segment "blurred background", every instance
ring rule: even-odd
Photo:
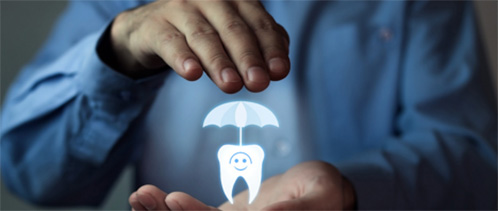
[[[51,1],[37,0],[28,1],[24,0],[0,0],[0,50],[0,100],[3,100],[6,91],[23,65],[30,61],[36,52],[41,46],[49,34],[54,22],[67,5],[66,0],[55,0]],[[497,1],[475,1],[478,18],[481,32],[487,53],[488,60],[493,73],[493,79],[496,86],[497,76],[497,50],[498,46],[497,39],[497,13],[498,5]],[[102,209],[107,210],[128,210],[129,208],[127,201],[128,196],[132,190],[132,185],[133,176],[132,169],[128,168],[121,176],[118,182],[107,199]],[[0,210],[35,210],[46,209],[55,210],[52,208],[47,208],[31,205],[24,202],[10,193],[0,180]],[[76,208],[72,207],[64,209],[92,209],[88,207],[84,207]]]

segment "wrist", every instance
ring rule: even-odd
[[[156,74],[162,70],[156,69],[149,69],[142,65],[132,54],[127,45],[128,34],[129,34],[126,21],[126,11],[115,17],[103,34],[97,46],[97,52],[102,61],[111,68],[117,72],[134,79],[144,78]]]
[[[116,16],[109,29],[107,34],[105,35],[108,40],[108,44],[109,52],[113,58],[111,61],[112,66],[118,71],[124,74],[133,78],[137,78],[137,72],[147,69],[139,63],[135,58],[127,46],[127,39],[130,33],[126,25],[126,16],[127,11],[126,11]]]
[[[354,188],[352,184],[348,179],[343,176],[342,182],[343,194],[344,194],[343,199],[343,210],[357,210],[356,195]]]

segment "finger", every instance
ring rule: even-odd
[[[190,11],[185,14],[174,16],[176,15],[171,15],[171,20],[181,33],[185,34],[188,45],[199,59],[206,72],[217,86],[222,90],[228,93],[233,93],[239,91],[243,85],[242,81],[236,70],[235,66],[225,51],[217,32],[201,14],[195,11]]]
[[[225,2],[221,2],[217,4],[210,4],[203,7],[202,13],[205,14],[208,20],[215,28],[218,32],[227,52],[237,67],[240,74],[244,78],[244,83],[247,89],[254,92],[258,92],[264,90],[269,84],[270,78],[256,38],[248,25],[240,16],[231,3]]]
[[[168,207],[172,209],[173,210],[219,210],[211,206],[209,206],[205,204],[193,197],[185,193],[179,192],[173,192],[166,197],[165,201]]]
[[[162,28],[155,30],[154,34],[150,35],[155,38],[150,40],[150,44],[157,55],[159,56],[182,77],[188,80],[195,80],[199,79],[202,75],[202,68],[199,61],[197,57],[188,46],[184,35],[179,31],[175,27],[168,23],[161,24]]]
[[[129,203],[132,208],[132,210],[138,211],[139,210],[146,210],[146,208],[139,202],[137,197],[136,192],[134,192],[130,195],[129,199]]]
[[[147,209],[148,210],[169,210],[164,201],[167,195],[166,193],[162,191],[158,188],[152,185],[144,185],[139,188],[136,192],[136,196],[141,205]]]
[[[258,39],[259,47],[260,48],[269,71],[271,80],[280,80],[288,75],[290,68],[290,60],[288,57],[288,35],[284,28],[276,23],[272,16],[266,12],[259,2],[255,1],[242,1],[238,2],[237,1],[240,14],[248,24]]]

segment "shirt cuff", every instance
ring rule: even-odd
[[[78,72],[75,79],[79,90],[82,94],[83,104],[89,107],[88,111],[81,123],[82,125],[77,140],[71,144],[73,155],[80,159],[86,160],[96,164],[100,164],[104,162],[112,148],[125,132],[128,128],[131,122],[142,112],[143,108],[153,100],[164,81],[167,71],[162,72],[144,79],[135,80],[121,74],[114,70],[103,62],[98,55],[97,50],[97,46],[104,29],[97,33],[91,35],[84,41],[83,46],[90,46],[83,49],[81,54],[86,57],[78,68]]]
[[[94,34],[91,38],[87,39],[88,43],[93,48],[88,48],[89,52],[84,53],[87,57],[84,61],[77,77],[80,86],[79,87],[83,92],[94,99],[111,100],[111,102],[125,103],[126,102],[140,102],[149,98],[155,95],[162,84],[166,75],[167,71],[163,71],[155,75],[143,79],[135,80],[116,71],[102,61],[97,52],[97,48],[108,28],[107,26],[106,29],[102,30],[98,33]]]

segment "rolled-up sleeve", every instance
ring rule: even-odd
[[[115,15],[119,12],[134,6],[138,2],[92,1],[73,1],[69,6],[58,23],[50,39],[33,62],[25,67],[10,89],[4,104],[1,119],[1,164],[3,180],[8,188],[21,197],[36,203],[50,205],[96,205],[103,201],[106,194],[123,168],[131,161],[134,153],[134,143],[119,143],[122,137],[135,119],[154,98],[165,77],[167,70],[145,79],[135,80],[122,75],[105,64],[97,52],[98,44]]]

